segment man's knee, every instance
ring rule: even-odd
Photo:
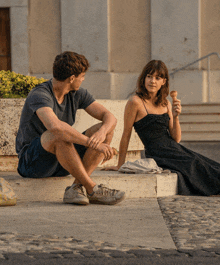
[[[73,144],[66,142],[63,141],[54,136],[51,132],[47,131],[45,131],[41,136],[41,144],[43,148],[47,151],[51,153],[56,154],[56,149],[60,147],[68,146],[73,148]]]

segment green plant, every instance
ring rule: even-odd
[[[46,81],[44,78],[38,78],[31,76],[27,76],[20,74],[18,74],[14,72],[1,70],[0,73],[0,98],[26,98],[31,89],[40,84]]]

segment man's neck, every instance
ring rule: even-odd
[[[69,86],[67,82],[63,81],[58,81],[54,78],[53,77],[52,82],[53,92],[59,104],[61,104],[63,102],[64,98],[65,95],[69,93]]]

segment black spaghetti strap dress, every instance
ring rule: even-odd
[[[169,117],[168,112],[160,115],[156,114],[148,114],[140,120],[134,123],[134,128],[141,140],[145,148],[145,154],[147,158],[152,158],[155,160],[159,167],[170,170],[178,175],[178,194],[183,195],[200,195],[207,196],[220,194],[220,164],[206,157],[186,148],[173,140],[169,133]],[[146,106],[145,108],[147,112]]]

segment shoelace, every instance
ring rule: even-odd
[[[98,191],[95,193],[97,193],[107,196],[115,195],[116,192],[117,194],[118,190],[112,189],[106,187],[101,184],[97,187],[99,187]]]
[[[73,188],[75,189],[79,189],[81,192],[81,194],[85,195],[83,188],[84,187],[80,184],[78,184]]]

